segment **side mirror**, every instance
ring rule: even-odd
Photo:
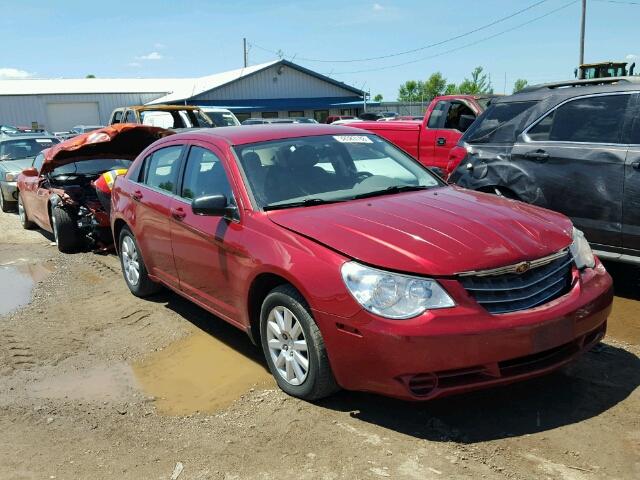
[[[461,115],[459,119],[458,126],[459,124],[459,129],[461,132],[465,132],[473,123],[475,121],[476,117],[472,115]]]
[[[37,169],[33,167],[30,167],[25,169],[21,172],[25,177],[36,177],[39,175]]]
[[[199,197],[192,201],[192,210],[194,214],[205,216],[220,216],[231,217],[236,210],[235,206],[229,204],[225,195],[221,194],[214,195],[211,195]]]

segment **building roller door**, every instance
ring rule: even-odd
[[[66,131],[77,125],[100,125],[99,120],[98,102],[77,102],[72,103],[47,103],[47,114],[48,122],[45,127],[49,132],[60,131]]]

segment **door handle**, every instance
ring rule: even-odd
[[[632,168],[636,170],[640,170],[640,161],[635,161],[631,163]]]
[[[186,216],[186,212],[181,208],[172,208],[171,210],[171,214],[174,219],[178,221],[183,221]]]
[[[143,197],[143,195],[141,191],[139,190],[135,190],[132,194],[131,196],[134,201],[140,201]]]
[[[546,152],[544,150],[538,149],[538,150],[527,152],[524,155],[525,158],[533,160],[543,161],[549,159],[550,155]]]
[[[442,137],[438,137],[437,140],[437,145],[441,146],[446,144],[446,138]]]

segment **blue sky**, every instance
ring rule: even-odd
[[[481,65],[489,72],[496,92],[500,93],[506,88],[509,93],[516,78],[526,78],[531,83],[570,78],[578,61],[579,1],[556,13],[522,27],[516,26],[567,4],[571,0],[548,0],[515,17],[463,38],[410,54],[363,62],[342,63],[335,60],[377,57],[417,48],[463,34],[536,3],[541,0],[459,0],[452,2],[437,0],[324,0],[320,1],[196,0],[164,1],[137,0],[101,2],[83,1],[0,0],[0,29],[3,33],[0,60],[0,78],[73,78],[92,73],[100,77],[186,77],[210,74],[242,66],[242,37],[248,37],[250,65],[278,58],[274,54],[261,49],[282,50],[286,58],[312,69],[376,94],[381,92],[387,101],[395,99],[399,84],[408,79],[424,79],[438,70],[450,81],[459,82],[476,66]],[[624,58],[639,54],[640,1],[588,0],[585,57],[587,61]],[[485,41],[480,40],[511,28],[515,30]],[[387,67],[415,60],[408,65],[392,68]],[[424,59],[457,48],[455,52]],[[302,59],[331,60],[327,62],[314,62]]]

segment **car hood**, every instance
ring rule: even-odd
[[[7,160],[0,162],[0,168],[6,172],[11,173],[19,173],[23,170],[32,166],[34,157],[28,157],[24,158],[15,160]]]
[[[175,133],[169,130],[157,127],[133,124],[116,124],[110,126],[75,136],[52,147],[43,151],[44,161],[40,174],[47,173],[59,166],[79,161],[98,158],[135,159],[145,148],[158,139]]]
[[[443,187],[424,191],[404,193],[318,206],[271,211],[267,214],[273,222],[363,263],[390,270],[436,276],[447,276],[466,271],[488,269],[544,257],[569,246],[572,240],[572,223],[563,215],[519,202],[455,187]]]

